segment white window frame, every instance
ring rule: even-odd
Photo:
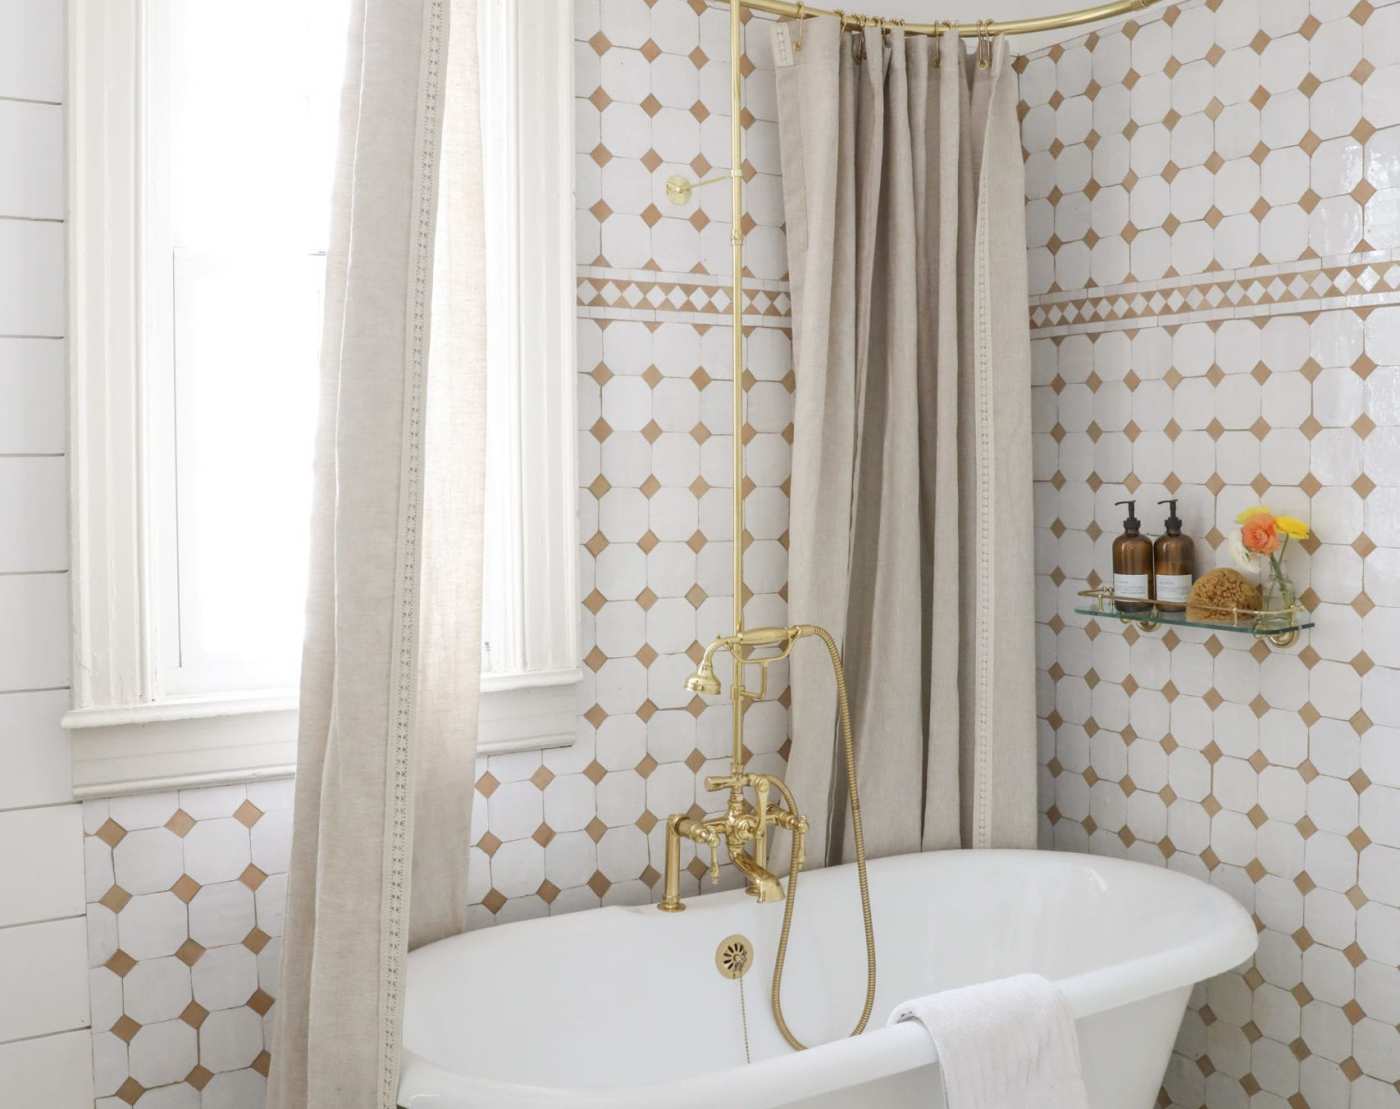
[[[194,697],[162,697],[156,678],[157,587],[151,483],[143,321],[143,70],[144,0],[72,0],[69,12],[69,236],[70,488],[72,544],[73,707],[62,720],[71,737],[74,792],[77,798],[286,776],[295,770],[297,690],[279,689]],[[566,746],[575,742],[578,681],[574,222],[573,217],[573,20],[570,0],[501,0],[483,58],[483,138],[492,153],[513,147],[515,172],[496,179],[497,192],[523,214],[518,236],[501,239],[511,279],[493,310],[494,331],[513,352],[514,388],[495,392],[509,419],[502,443],[508,454],[519,524],[497,577],[513,616],[496,672],[483,676],[479,750],[486,753]],[[506,133],[512,106],[529,125]]]

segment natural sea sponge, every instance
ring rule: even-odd
[[[1187,600],[1186,615],[1189,620],[1216,623],[1227,622],[1244,624],[1253,620],[1251,616],[1235,616],[1237,610],[1259,610],[1262,606],[1262,594],[1259,586],[1251,582],[1235,569],[1217,568],[1201,576],[1193,585]]]

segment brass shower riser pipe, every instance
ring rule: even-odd
[[[963,37],[1021,34],[1071,28],[1114,18],[1153,7],[1159,0],[1121,0],[1056,15],[1014,20],[969,22],[947,21],[919,23],[883,17],[865,15],[786,0],[715,0],[720,3],[731,3],[735,6],[791,18],[810,16],[839,16],[845,25],[852,27],[902,28],[908,34],[933,35],[951,31]]]

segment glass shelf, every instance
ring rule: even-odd
[[[1300,606],[1276,610],[1220,610],[1218,619],[1189,619],[1182,603],[1146,601],[1116,597],[1107,587],[1079,593],[1084,602],[1073,610],[1080,615],[1136,623],[1146,631],[1164,625],[1201,628],[1216,631],[1241,633],[1267,640],[1279,648],[1293,645],[1302,630],[1314,627],[1315,623],[1310,613]],[[1146,606],[1141,609],[1122,611],[1119,603]]]

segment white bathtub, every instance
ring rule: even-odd
[[[875,860],[869,869],[879,960],[879,986],[870,1031],[856,1039],[843,1038],[860,1011],[865,986],[862,930],[853,866],[803,873],[784,984],[784,1011],[796,1035],[818,1047],[795,1054],[780,1040],[767,999],[781,904],[760,905],[738,891],[691,898],[686,913],[614,907],[478,931],[424,947],[410,956],[400,1103],[408,1109],[512,1109],[525,1106],[710,1108],[721,1104],[923,1108],[942,1104],[936,1057],[926,1033],[916,1024],[883,1027],[890,1010],[903,999],[1021,972],[1036,971],[1058,982],[1074,1007],[1093,1109],[1152,1109],[1192,984],[1245,962],[1257,948],[1252,919],[1226,894],[1193,878],[1136,863],[1066,853],[998,851],[926,853]],[[713,959],[718,942],[736,931],[753,941],[756,964],[743,980],[754,1063],[745,1066],[738,984],[719,975]]]

